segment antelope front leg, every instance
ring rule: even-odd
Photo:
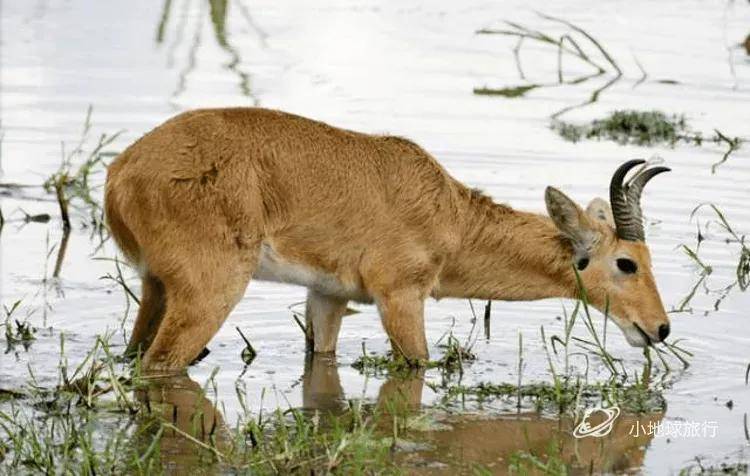
[[[375,297],[384,327],[390,339],[394,354],[406,358],[409,362],[416,363],[429,359],[425,334],[424,321],[424,295],[419,289],[410,289],[386,293],[379,297]]]
[[[337,340],[343,316],[347,308],[347,301],[334,297],[322,294],[312,289],[308,289],[306,305],[306,328],[307,350],[317,353],[333,353],[336,349]]]

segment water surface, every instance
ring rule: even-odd
[[[556,185],[581,203],[606,194],[609,177],[616,166],[628,158],[661,156],[674,170],[650,184],[643,197],[656,276],[667,308],[678,308],[698,280],[700,269],[679,248],[683,243],[695,248],[697,229],[716,217],[706,209],[691,220],[691,211],[704,201],[718,205],[739,234],[750,232],[750,146],[739,150],[713,173],[710,166],[721,159],[724,145],[639,148],[604,142],[566,143],[550,129],[550,114],[584,101],[613,78],[607,74],[579,84],[538,88],[517,99],[474,95],[472,89],[557,81],[557,51],[527,42],[521,55],[527,80],[520,80],[512,53],[513,39],[473,32],[508,20],[559,33],[562,27],[538,18],[534,9],[572,21],[593,34],[617,60],[624,74],[590,105],[566,112],[564,120],[586,121],[624,107],[684,114],[693,128],[709,136],[716,128],[731,136],[750,137],[750,60],[736,45],[749,33],[750,9],[746,2],[667,1],[663,2],[468,2],[220,1],[176,0],[159,3],[142,0],[123,3],[43,0],[2,3],[1,25],[0,90],[3,182],[37,185],[59,168],[62,143],[68,152],[77,145],[88,106],[94,107],[87,148],[95,144],[100,134],[124,131],[107,149],[115,153],[170,116],[190,108],[228,105],[278,108],[363,132],[398,134],[416,140],[460,180],[518,208],[542,212],[544,187]],[[4,190],[0,201],[7,223],[0,237],[0,291],[4,305],[23,299],[22,310],[40,331],[29,352],[19,348],[0,356],[0,388],[22,388],[31,367],[40,383],[54,385],[61,332],[65,334],[69,360],[81,359],[99,333],[115,331],[114,342],[125,343],[121,326],[126,304],[120,287],[99,278],[113,271],[112,262],[93,259],[116,256],[111,242],[99,249],[77,213],[59,279],[51,278],[62,230],[54,197],[37,188]],[[676,473],[698,456],[711,463],[747,459],[748,439],[744,417],[750,409],[745,373],[748,362],[750,293],[732,289],[715,309],[716,295],[700,287],[684,312],[673,314],[672,332],[695,355],[686,371],[673,361],[662,421],[717,422],[715,438],[652,438],[645,447],[620,435],[623,447],[640,448],[639,453],[611,471],[636,467],[649,474]],[[231,422],[236,416],[235,382],[243,381],[251,406],[267,405],[304,406],[305,355],[303,337],[288,307],[304,301],[304,289],[255,281],[210,346],[211,355],[190,370],[192,380],[203,383],[218,365],[218,392]],[[539,335],[542,324],[549,334],[562,332],[560,299],[529,303],[494,303],[490,338],[476,341],[477,362],[467,368],[463,383],[517,381],[518,334],[522,332],[527,351],[524,379],[542,382],[550,378]],[[377,399],[384,381],[361,375],[349,365],[361,354],[363,339],[368,350],[383,353],[389,348],[374,306],[356,306],[360,312],[345,318],[339,344],[334,401],[349,398]],[[714,291],[733,283],[740,248],[715,223],[704,234],[700,257],[714,269],[704,284]],[[463,340],[470,334],[472,312],[466,300],[446,300],[427,303],[428,338],[433,356],[441,354],[435,343],[450,327]],[[480,411],[479,422],[458,422],[453,431],[431,435],[433,447],[443,448],[447,440],[493,441],[485,435],[516,435],[526,417],[483,420],[492,408]],[[615,328],[609,330],[607,348],[636,369],[643,362],[639,350],[629,348]],[[510,437],[461,453],[463,458],[490,463],[485,454],[505,454]],[[241,326],[260,354],[247,370],[238,356],[243,344],[234,326]],[[531,432],[549,436],[570,427],[529,416]],[[22,213],[50,213],[51,222],[22,224]],[[587,65],[566,59],[565,72],[572,77],[590,71]],[[439,397],[425,385],[419,399],[428,406]],[[599,364],[591,368],[591,379],[607,377]],[[131,306],[123,328],[128,332],[136,309]],[[438,374],[427,372],[426,382],[439,381]],[[508,466],[495,460],[499,472]]]

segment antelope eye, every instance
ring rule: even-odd
[[[616,263],[619,270],[626,274],[634,274],[637,270],[637,264],[633,261],[629,259],[624,258],[616,259]]]
[[[580,271],[584,270],[588,265],[589,263],[589,258],[583,258],[579,260],[576,265],[577,269]]]

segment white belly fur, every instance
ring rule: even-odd
[[[263,241],[257,268],[253,275],[253,279],[264,281],[278,282],[298,285],[313,289],[323,294],[361,302],[371,302],[371,299],[364,290],[344,284],[331,274],[308,266],[290,262],[286,260],[277,253],[269,243]]]

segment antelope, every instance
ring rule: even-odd
[[[510,208],[457,181],[427,152],[406,138],[353,132],[284,112],[259,108],[198,109],[175,116],[130,145],[109,165],[105,190],[105,210],[111,234],[126,258],[140,271],[143,296],[126,352],[128,356],[142,353],[144,370],[182,370],[202,351],[243,295],[251,278],[296,284],[307,287],[305,319],[307,348],[317,353],[335,353],[338,332],[349,301],[375,303],[395,355],[416,363],[428,358],[423,306],[427,297],[523,301],[554,297],[580,299],[582,286],[592,307],[608,312],[632,346],[644,346],[663,341],[669,333],[669,322],[652,274],[650,254],[644,240],[640,197],[644,186],[654,176],[670,169],[643,167],[625,184],[626,173],[645,162],[633,159],[616,170],[610,184],[610,203],[595,198],[585,211],[559,190],[547,186],[545,200],[549,217]]]

